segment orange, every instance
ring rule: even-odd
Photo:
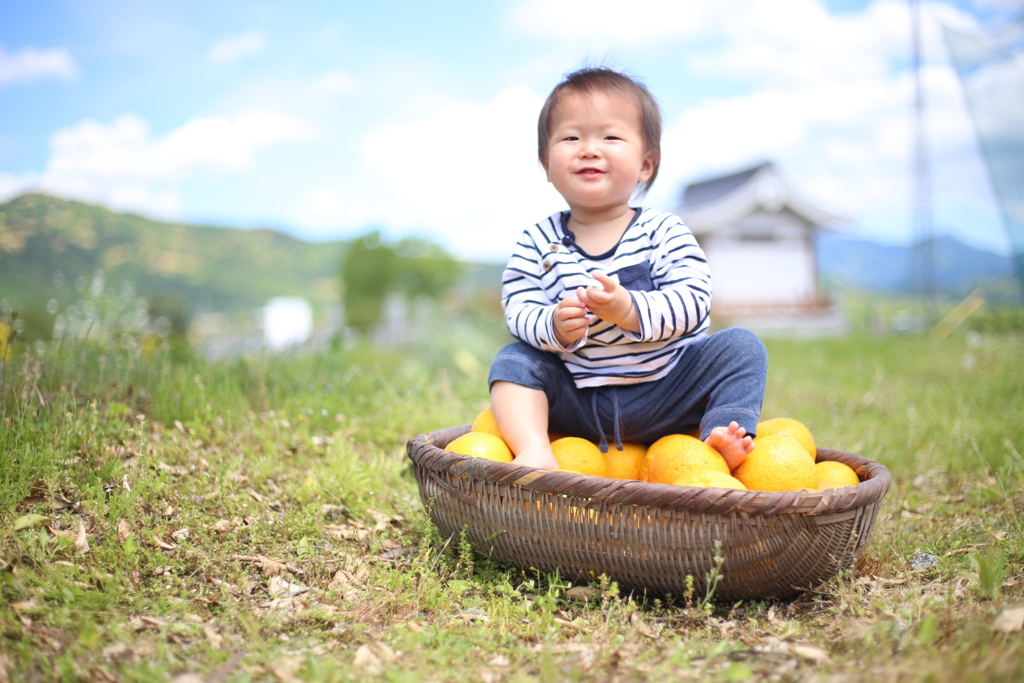
[[[471,427],[471,431],[489,433],[499,437],[503,438],[497,425],[492,409],[489,407],[481,411],[474,420]]]
[[[696,487],[710,487],[725,488],[741,490],[747,490],[744,484],[730,475],[724,474],[717,470],[708,469],[706,470],[691,470],[672,483],[678,485]]]
[[[754,447],[744,462],[733,471],[733,475],[750,490],[775,491],[797,490],[805,488],[815,489],[817,481],[817,472],[814,461],[803,446],[794,438],[782,435],[758,436],[754,441]]]
[[[793,418],[781,417],[759,422],[757,426],[757,437],[783,435],[794,438],[804,447],[815,461],[817,458],[815,440],[810,430],[801,422]]]
[[[604,477],[608,471],[604,456],[596,444],[579,437],[564,437],[551,442],[551,448],[561,469],[572,470],[576,472]]]
[[[816,462],[817,482],[817,490],[823,490],[827,488],[834,488],[857,485],[860,481],[858,476],[854,470],[845,464],[835,461],[823,461]]]
[[[646,482],[648,481],[649,470],[652,454],[649,447],[638,469],[638,480]]]
[[[680,434],[671,434],[657,440],[649,448],[647,453],[649,460],[646,482],[672,484],[689,470],[702,469],[714,469],[729,475],[729,469],[724,458],[710,446],[692,436]]]
[[[610,446],[608,452],[604,454],[607,467],[607,477],[618,479],[639,479],[639,471],[647,451],[647,447],[643,444],[632,442],[624,442],[622,450],[617,449],[614,445]]]
[[[480,457],[502,462],[511,462],[513,458],[511,451],[502,439],[492,434],[482,432],[470,431],[449,443],[445,449],[450,452],[469,456]]]

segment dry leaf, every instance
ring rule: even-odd
[[[252,497],[255,501],[261,502],[265,500],[265,497],[257,492],[253,488],[249,487],[242,490]]]
[[[232,525],[230,521],[225,519],[221,519],[214,523],[213,527],[216,532],[221,533],[226,533],[232,531]]]
[[[566,599],[584,602],[601,598],[601,593],[600,589],[588,586],[576,586],[565,591],[564,596]]]
[[[376,641],[365,644],[359,647],[354,658],[353,664],[357,667],[366,669],[369,673],[378,674],[383,671],[383,665],[394,661],[395,657],[394,651],[384,643]]]
[[[338,540],[355,541],[367,544],[370,542],[370,534],[369,530],[357,528],[351,525],[324,525],[324,530],[328,535]]]
[[[77,511],[79,507],[79,503],[74,503],[60,494],[53,494],[52,500],[56,510],[71,509]]]
[[[286,564],[270,558],[262,557],[260,564],[261,573],[266,577],[273,577],[287,571],[288,568]]]
[[[267,587],[268,594],[272,597],[295,597],[303,594],[309,591],[309,588],[298,584],[289,582],[279,576],[272,576],[268,582]]]
[[[24,515],[15,520],[13,530],[16,532],[26,529],[33,528],[49,524],[52,518],[46,516],[33,513]]]
[[[233,555],[232,559],[239,561],[256,563],[260,565],[261,573],[267,577],[275,576],[289,570],[294,574],[300,575],[304,573],[300,567],[294,565],[260,555],[258,556],[249,556]]]
[[[166,625],[166,621],[157,618],[144,616],[138,616],[130,618],[129,622],[136,631],[140,631],[150,629],[158,629]]]
[[[177,541],[183,541],[188,539],[191,533],[190,529],[186,528],[182,528],[172,533],[171,537]]]
[[[346,507],[341,505],[327,504],[321,504],[321,511],[324,516],[334,519],[348,516],[348,511]]]
[[[161,461],[156,463],[157,469],[177,476],[183,476],[189,473],[188,468],[181,466],[172,466]]]
[[[274,676],[274,677],[282,683],[305,683],[300,679],[290,670],[280,665],[270,665],[270,671]]]
[[[176,544],[164,541],[154,535],[153,539],[154,543],[160,548],[166,550],[174,550],[178,548]]]
[[[114,659],[120,659],[131,653],[129,647],[123,642],[118,642],[106,647],[101,651],[101,655],[107,658]]]
[[[79,520],[79,528],[77,537],[75,541],[75,549],[81,554],[85,554],[89,552],[90,548],[83,520]]]
[[[9,683],[8,667],[10,666],[10,659],[6,654],[0,653],[0,683]]]
[[[789,650],[795,654],[805,659],[816,663],[820,663],[828,661],[828,655],[826,650],[816,645],[805,643],[794,643],[789,645]]]
[[[126,519],[119,519],[116,526],[119,544],[123,544],[131,534],[130,526]]]
[[[92,680],[102,683],[119,683],[118,679],[115,676],[105,669],[101,667],[94,667],[91,671],[93,677]]]
[[[291,597],[275,598],[259,605],[260,607],[282,611],[289,611],[294,612],[295,616],[301,615],[304,610],[308,608],[309,604],[302,596],[298,597]]]
[[[576,632],[582,631],[584,627],[562,618],[555,617],[553,620],[553,623],[566,629]]]
[[[357,580],[351,573],[343,569],[339,569],[335,573],[328,585],[328,590],[332,590],[353,587],[360,587],[363,583]]]
[[[489,617],[484,611],[477,608],[467,608],[457,615],[456,614],[456,619],[466,622],[477,622],[486,623],[490,621]],[[556,617],[556,622],[558,621]]]
[[[1024,606],[1004,610],[995,621],[993,626],[993,630],[1000,633],[1012,633],[1020,631],[1024,628]]]
[[[223,642],[223,636],[216,631],[212,626],[207,625],[203,627],[203,631],[211,645],[214,649],[220,649]]]

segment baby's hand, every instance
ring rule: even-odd
[[[574,297],[568,297],[558,302],[554,315],[554,329],[556,337],[563,347],[567,347],[577,340],[583,337],[589,324],[587,309],[580,300]]]
[[[637,331],[638,327],[632,298],[627,290],[606,274],[601,272],[594,272],[594,277],[599,283],[599,287],[577,288],[577,296],[583,305],[601,319],[624,328]]]

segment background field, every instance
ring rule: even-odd
[[[859,453],[886,463],[895,478],[870,541],[855,570],[793,601],[713,604],[696,595],[669,602],[622,594],[602,580],[580,592],[556,576],[528,573],[472,555],[455,539],[438,538],[424,512],[405,455],[405,441],[418,433],[469,422],[486,403],[486,364],[505,339],[500,323],[462,320],[425,331],[415,347],[388,350],[350,347],[297,356],[260,356],[209,363],[181,348],[105,339],[19,346],[4,365],[0,471],[0,681],[357,681],[560,680],[1017,681],[1024,678],[1024,637],[1012,610],[1024,604],[1024,457],[1024,338],[1017,332],[959,330],[944,340],[929,334],[802,341],[769,339],[770,370],[764,417],[792,416],[810,425],[820,445]],[[931,568],[912,569],[915,551],[938,558]]]

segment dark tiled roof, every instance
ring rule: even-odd
[[[713,201],[734,191],[743,185],[761,169],[772,166],[771,162],[765,162],[751,168],[731,174],[690,184],[684,190],[681,204],[685,207],[692,207]]]

